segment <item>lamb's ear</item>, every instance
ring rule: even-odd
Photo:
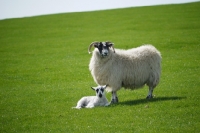
[[[95,90],[95,88],[93,87],[90,88],[93,90]]]
[[[106,87],[109,85],[104,85],[103,88],[106,89]]]

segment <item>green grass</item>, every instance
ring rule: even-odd
[[[187,132],[200,132],[200,25],[200,2],[185,4],[142,7],[90,12],[58,14],[25,18],[1,20],[0,23],[0,123],[0,132],[62,132],[160,132]],[[152,44],[159,49],[162,55],[162,72],[161,81],[154,92],[155,98],[149,101],[145,99],[148,91],[147,87],[133,91],[121,89],[118,93],[120,103],[106,107],[99,107],[92,109],[85,109],[79,110],[71,109],[81,97],[95,94],[90,88],[90,86],[96,86],[90,74],[88,67],[89,61],[91,57],[87,52],[88,45],[94,41],[105,41],[109,40],[115,43],[115,48],[121,48],[126,49],[139,46],[143,44]],[[107,97],[110,101],[111,94],[107,92]]]

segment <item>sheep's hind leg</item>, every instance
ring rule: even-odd
[[[150,99],[153,98],[153,90],[154,88],[149,86],[149,91],[147,96],[146,99]]]
[[[112,95],[111,104],[116,103],[118,103],[118,99],[116,91],[112,91]]]

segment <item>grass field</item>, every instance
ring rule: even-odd
[[[90,12],[60,14],[14,19],[0,20],[0,123],[0,133],[9,132],[33,132],[37,133],[44,132],[105,132],[159,132],[171,132],[200,133],[200,2],[185,4],[142,7]],[[154,91],[155,98],[151,100],[145,100],[148,91],[147,87],[133,91],[121,89],[118,93],[119,99],[119,103],[106,107],[99,107],[92,109],[85,109],[79,110],[71,109],[81,97],[96,94],[89,88],[96,85],[89,72],[88,66],[91,55],[87,54],[87,49],[90,43],[94,41],[104,41],[109,40],[115,43],[115,48],[121,48],[126,49],[139,46],[143,44],[153,44],[162,53],[162,74],[160,83]],[[111,94],[107,92],[106,96],[110,100]]]

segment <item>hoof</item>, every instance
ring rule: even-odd
[[[152,95],[148,95],[146,98],[147,99],[152,99],[154,97]]]
[[[119,103],[118,102],[118,98],[116,96],[116,99],[112,99],[110,103],[111,104]]]

